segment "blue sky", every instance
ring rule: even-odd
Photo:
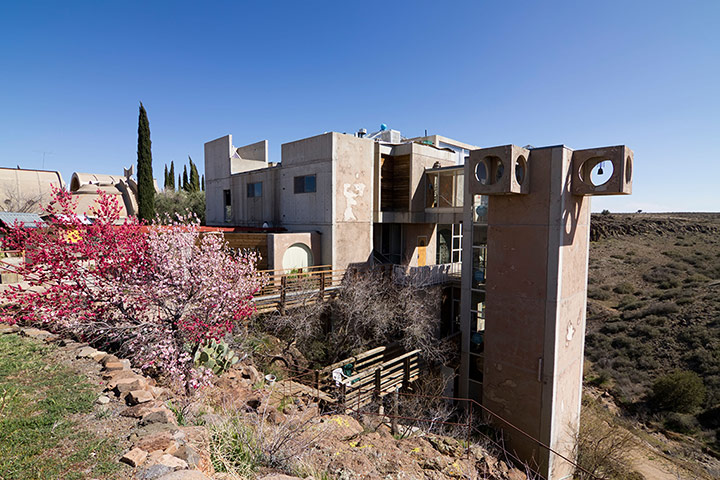
[[[627,143],[635,152],[633,196],[593,198],[593,210],[630,211],[720,211],[720,164],[716,147],[720,141],[720,1],[562,1],[380,2],[162,2],[140,1],[94,1],[7,1],[0,3],[0,166],[38,168],[59,169],[68,182],[72,171],[122,174],[122,168],[136,162],[138,101],[143,101],[150,117],[155,175],[161,180],[164,163],[184,164],[189,154],[202,170],[204,142],[231,133],[237,146],[268,138],[273,162],[280,159],[280,144],[327,131],[353,132],[362,127],[374,131],[383,122],[409,136],[437,133],[480,146],[565,144],[576,149]]]

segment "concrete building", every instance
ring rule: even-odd
[[[456,167],[461,155],[451,148],[434,146],[429,139],[406,140],[396,130],[383,130],[375,136],[364,137],[331,132],[282,145],[282,162],[269,163],[267,140],[239,148],[234,146],[230,135],[205,143],[206,206],[206,223],[211,226],[282,227],[290,233],[315,233],[315,237],[298,242],[305,247],[306,258],[297,260],[308,265],[331,265],[340,269],[377,262],[419,266],[435,265],[438,251],[438,222],[450,226],[443,230],[443,245],[452,245],[452,224],[460,223],[461,183],[445,184],[445,179],[460,183],[460,177],[442,175],[443,183],[434,188],[426,186],[427,171],[441,171],[443,167]],[[282,254],[276,256],[269,268],[283,268]]]
[[[42,213],[42,208],[50,199],[53,186],[57,188],[64,188],[65,184],[59,172],[53,171],[0,167],[0,211],[19,213]]]
[[[564,146],[527,149],[511,145],[483,149],[435,135],[404,140],[398,131],[384,130],[368,136],[329,133],[282,145],[282,163],[268,162],[266,141],[236,149],[229,135],[205,144],[208,225],[267,226],[284,227],[294,235],[311,235],[283,243],[301,250],[298,266],[325,264],[342,269],[358,264],[379,263],[392,264],[424,285],[442,283],[446,293],[441,310],[441,335],[460,335],[460,359],[455,390],[457,395],[479,401],[496,416],[491,421],[504,431],[508,448],[547,479],[570,478],[574,467],[562,457],[574,459],[574,441],[579,425],[585,321],[591,195],[630,194],[632,175],[632,152],[624,146],[574,151]],[[285,262],[282,247],[275,250],[270,268],[296,268],[292,262]],[[607,175],[602,179],[598,174],[603,164]]]
[[[53,187],[62,189],[67,187],[58,171],[31,170],[0,167],[0,211],[19,213],[33,213],[40,214],[44,213],[43,208],[50,200]],[[125,170],[125,176],[73,172],[69,187],[70,191],[77,202],[76,213],[80,215],[91,215],[91,211],[99,195],[99,191],[116,197],[121,208],[120,217],[133,216],[137,214],[137,185],[132,173],[132,167]],[[156,191],[160,190],[155,182]]]

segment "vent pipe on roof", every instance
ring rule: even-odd
[[[357,135],[359,138],[363,138],[367,133],[367,129],[363,128],[362,128],[358,130]]]

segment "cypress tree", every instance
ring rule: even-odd
[[[201,191],[205,191],[205,180],[204,173],[201,177]]]
[[[164,168],[164,188],[166,191],[169,187],[169,178],[167,165],[165,163]]]
[[[186,191],[189,191],[189,187],[187,170],[187,166],[183,165],[183,174],[182,189]]]
[[[169,172],[169,178],[170,182],[169,185],[170,187],[174,192],[175,188],[175,178],[174,161],[171,161],[171,164]]]
[[[189,191],[195,192],[200,190],[200,180],[198,172],[196,165],[192,161],[191,156],[188,156],[190,166],[189,185]]]
[[[147,113],[142,103],[140,101],[138,127],[137,171],[138,189],[138,216],[141,220],[152,221],[155,215],[154,200],[155,194],[152,167],[151,142],[149,124]]]
[[[178,176],[177,190],[179,191],[182,187],[182,177],[179,173]]]

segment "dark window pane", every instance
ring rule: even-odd
[[[309,176],[305,176],[305,192],[316,192],[316,176],[314,175],[307,175]]]
[[[294,177],[294,193],[304,193],[305,191],[305,177],[301,176],[297,177]]]

